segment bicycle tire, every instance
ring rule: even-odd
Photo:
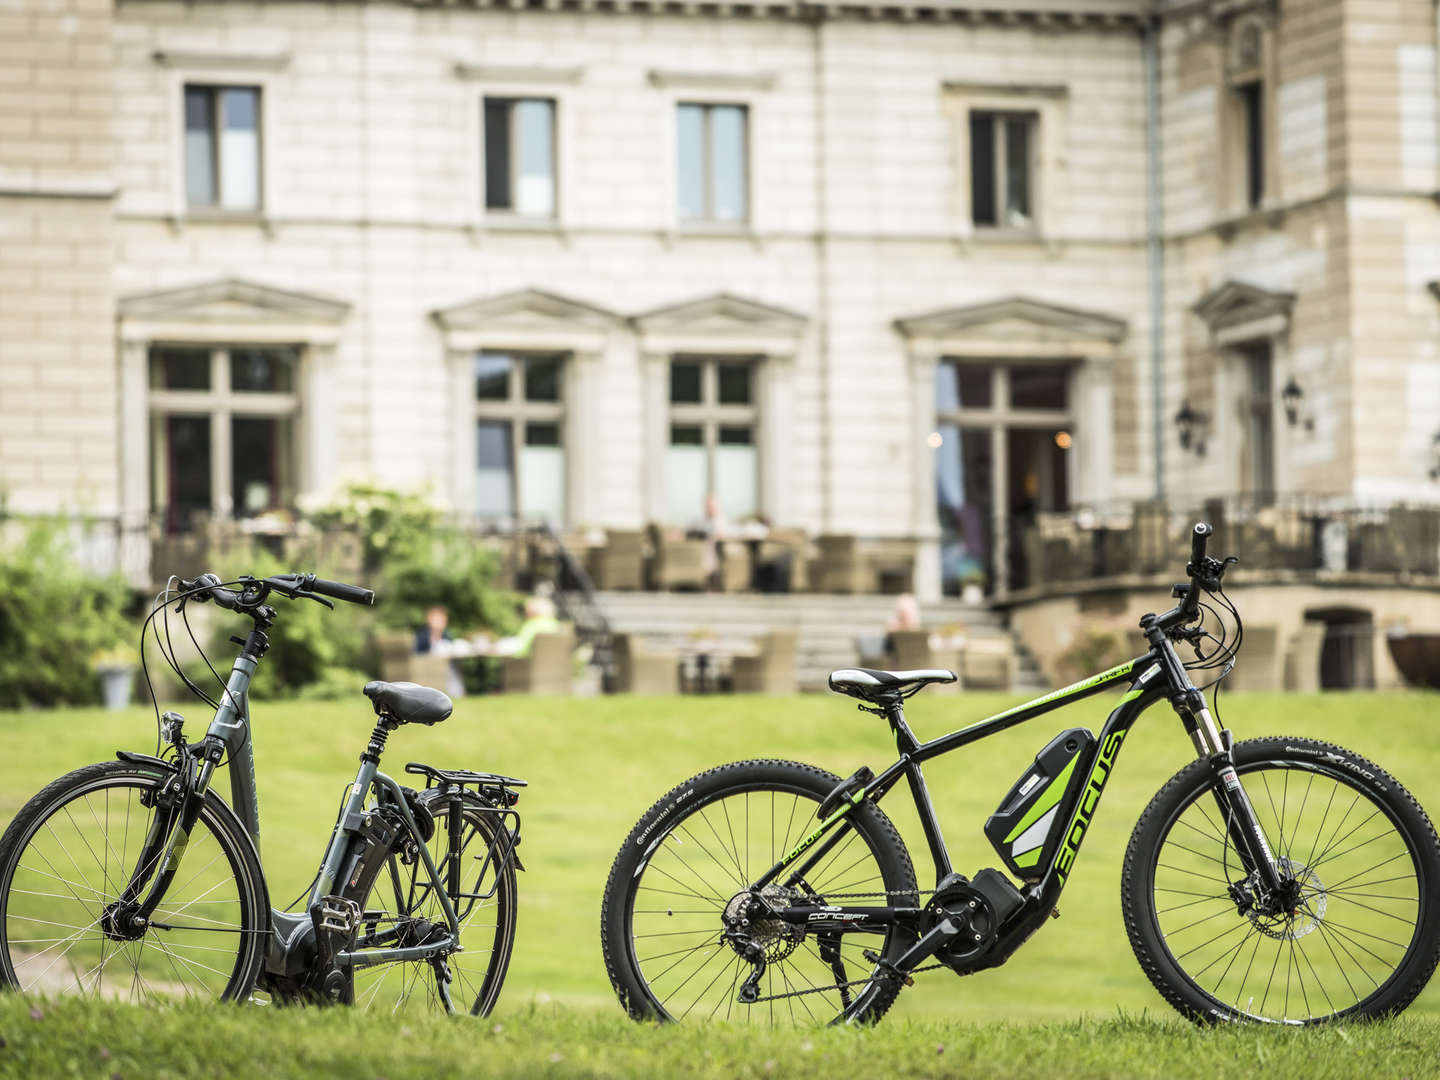
[[[207,792],[174,880],[152,914],[149,927],[133,941],[109,935],[99,924],[107,904],[118,898],[136,868],[127,857],[138,852],[154,813],[140,799],[159,790],[167,774],[160,769],[116,761],[85,766],[53,781],[26,803],[0,839],[0,983],[9,988],[51,996],[71,994],[148,1002],[183,997],[229,1001],[246,999],[254,986],[271,932],[265,880],[253,842],[228,806],[212,791]]]
[[[824,986],[812,976],[828,967],[802,931],[798,937],[781,934],[767,948],[773,953],[759,989],[764,1001],[735,1013],[735,987],[752,968],[719,939],[723,913],[729,900],[758,878],[815,825],[815,806],[840,782],[840,777],[809,765],[780,760],[749,760],[712,768],[668,791],[639,820],[617,854],[606,884],[601,912],[602,948],[608,974],[622,1005],[633,1019],[682,1020],[691,1015],[797,1025],[844,1019],[876,1023],[890,1007],[902,986],[897,979],[875,980],[858,988],[848,1007],[838,991],[782,996]],[[813,894],[823,898],[827,887],[836,892],[890,893],[890,901],[873,898],[868,903],[913,904],[919,894],[908,850],[890,820],[873,804],[863,803],[851,815],[844,827],[849,833],[806,877]],[[873,965],[860,957],[865,945],[894,961],[914,941],[914,932],[891,926],[882,941],[865,934],[834,935],[837,949],[849,951],[849,978],[871,974]],[[655,985],[675,971],[671,984],[679,980],[695,956],[701,963],[685,977],[691,980],[719,956],[722,974],[683,1010],[685,990],[668,991]],[[682,938],[682,948],[664,956],[641,957],[637,953],[636,913],[642,916],[641,940]],[[666,916],[635,907],[642,892],[663,899],[668,891],[686,897],[681,902],[671,898]],[[682,929],[649,931],[649,922],[669,924],[676,914],[687,925]],[[706,839],[717,851],[728,847],[718,829],[729,828],[728,850],[724,859],[705,851]],[[677,850],[687,844],[696,850],[695,865],[686,867]],[[779,835],[776,811],[786,817],[785,835]],[[694,903],[693,909],[674,909],[674,902]],[[864,872],[853,869],[868,860],[874,864]],[[676,879],[688,871],[688,889]]]
[[[1407,1007],[1426,985],[1440,958],[1440,842],[1430,821],[1413,797],[1382,768],[1342,748],[1308,738],[1261,738],[1235,744],[1233,760],[1275,856],[1300,885],[1291,908],[1268,909],[1254,900],[1255,879],[1245,874],[1212,796],[1213,772],[1200,760],[1180,771],[1155,796],[1136,825],[1125,855],[1121,904],[1134,953],[1150,981],[1172,1006],[1195,1022],[1247,1021],[1304,1024],[1392,1015]]]
[[[450,895],[460,924],[462,951],[443,958],[451,978],[451,994],[456,1010],[482,1017],[489,1015],[498,1000],[512,955],[517,921],[517,888],[514,851],[501,817],[469,795],[465,801],[461,858],[480,869],[473,887],[462,877],[462,886],[472,893],[495,891],[488,901]],[[400,961],[355,970],[354,1002],[358,1008],[399,1014],[411,1011],[441,1011],[444,1007],[437,980],[442,977],[431,961]],[[385,913],[376,925],[400,926],[400,920],[423,920],[443,930],[444,916],[420,859],[406,864],[398,854],[390,857],[388,868],[378,876],[362,908]],[[433,861],[443,876],[448,847],[448,806],[436,793],[426,792],[419,797],[431,812],[435,827],[428,844]],[[486,867],[483,852],[493,853],[493,875]],[[426,932],[422,923],[410,922],[411,926]]]

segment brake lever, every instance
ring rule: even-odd
[[[313,600],[323,605],[329,609],[333,610],[335,605],[328,599],[312,592],[302,590],[298,590],[291,594],[292,598],[301,598]]]

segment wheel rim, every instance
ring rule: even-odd
[[[485,1015],[493,1006],[499,991],[499,977],[507,966],[511,941],[508,926],[513,913],[513,876],[509,873],[497,874],[494,859],[485,859],[495,827],[475,813],[466,813],[462,835],[462,884],[469,892],[481,894],[495,890],[489,898],[455,900],[462,950],[443,959],[454,1011]],[[390,860],[400,883],[398,890],[387,868],[377,880],[367,904],[373,909],[383,896],[384,916],[374,923],[376,933],[407,936],[407,944],[424,935],[427,925],[444,933],[446,925],[441,905],[420,859],[407,864],[397,857]],[[355,1004],[365,1010],[395,1014],[445,1010],[435,965],[427,961],[390,963],[355,969]],[[447,811],[436,811],[434,831],[426,846],[443,879],[448,842]],[[362,926],[360,948],[365,947],[365,930]],[[394,947],[382,941],[374,947]]]
[[[140,793],[156,789],[153,783],[128,777],[98,780],[68,794],[45,814],[22,840],[7,872],[3,903],[6,974],[21,991],[49,995],[72,995],[145,1002],[191,997],[213,999],[235,995],[251,954],[245,936],[257,933],[249,877],[226,846],[210,813],[202,809],[173,882],[151,917],[151,927],[133,940],[117,940],[101,927],[106,908],[118,901],[133,871],[154,811],[141,805]]]
[[[814,828],[819,797],[812,792],[771,783],[733,788],[699,803],[653,839],[634,876],[630,893],[627,942],[633,967],[660,1017],[671,1020],[713,1020],[776,1025],[814,1025],[834,1021],[847,1011],[840,992],[832,988],[837,977],[821,954],[821,940],[811,933],[796,934],[766,925],[760,943],[771,959],[757,989],[761,1002],[741,1005],[736,996],[754,967],[721,938],[724,914],[740,894]],[[845,836],[806,876],[807,896],[788,896],[789,902],[828,902],[876,905],[903,901],[884,899],[886,885],[874,853],[859,832],[847,826]],[[884,954],[890,934],[849,933],[833,936],[849,980],[866,978],[874,967],[861,953],[869,949]],[[861,985],[851,988],[849,1014],[855,1015],[878,989]],[[788,895],[773,885],[773,900],[784,902]],[[835,899],[840,893],[864,893],[866,898]],[[785,998],[796,991],[815,991]]]
[[[1275,857],[1296,883],[1286,898],[1257,902],[1243,915],[1230,889],[1239,884],[1252,899],[1260,894],[1256,878],[1245,874],[1208,788],[1189,798],[1165,824],[1154,869],[1151,898],[1154,926],[1174,965],[1220,1012],[1279,1024],[1317,1022],[1353,1011],[1383,992],[1412,953],[1420,934],[1421,878],[1407,831],[1391,811],[1341,773],[1298,761],[1262,761],[1237,768]]]

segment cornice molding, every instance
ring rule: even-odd
[[[280,71],[288,67],[291,61],[291,53],[246,53],[185,49],[158,49],[152,53],[152,60],[160,67],[186,69],[253,71]]]
[[[511,83],[568,85],[580,83],[585,70],[582,66],[566,67],[552,67],[486,64],[457,61],[454,65],[454,72],[459,78],[471,81],[491,83]]]
[[[777,76],[773,73],[694,72],[678,70],[656,70],[648,71],[648,83],[658,88],[669,88],[703,90],[747,90],[768,91],[776,84]]]

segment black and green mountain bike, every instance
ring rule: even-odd
[[[496,1002],[508,967],[515,931],[519,819],[514,807],[522,780],[411,763],[406,771],[424,778],[423,791],[404,787],[378,769],[387,738],[404,724],[434,725],[450,716],[452,705],[445,693],[410,683],[371,682],[363,688],[377,715],[356,776],[346,789],[316,878],[288,910],[272,909],[261,862],[249,696],[250,680],[269,649],[268,632],[277,618],[271,597],[372,604],[371,590],[300,573],[225,582],[207,573],[164,590],[148,621],[170,668],[215,711],[203,738],[188,742],[180,715],[156,712],[161,734],[155,755],[119,751],[118,760],[85,766],[50,783],[23,807],[0,839],[0,986],[53,996],[69,994],[147,1002],[180,998],[348,1003],[392,1013],[413,1009],[487,1014]],[[207,601],[252,621],[231,670],[214,697],[185,675],[170,643],[170,605],[184,618],[186,604]],[[231,802],[221,799],[212,781],[228,765]]]
[[[950,671],[838,670],[829,685],[889,721],[901,757],[877,776],[864,767],[847,779],[793,761],[751,760],[718,767],[679,784],[652,806],[627,837],[609,875],[602,913],[602,946],[612,984],[632,1017],[671,1020],[722,1019],[772,1023],[878,1020],[918,971],[942,967],[963,975],[1003,964],[1054,911],[1125,739],[1142,712],[1163,700],[1173,708],[1199,756],[1158,791],[1134,829],[1124,861],[1121,902],[1132,947],[1144,971],[1167,1001],[1196,1021],[1249,1020],[1296,1024],[1388,1015],[1404,1009],[1426,985],[1440,956],[1440,843],[1423,809],[1387,772],[1346,749],[1301,737],[1235,741],[1217,726],[1191,669],[1228,671],[1240,642],[1240,622],[1221,585],[1228,563],[1206,556],[1209,525],[1195,525],[1187,583],[1176,587],[1177,607],[1140,621],[1150,651],[1140,657],[951,734],[921,744],[905,723],[903,700],[930,683],[954,681]],[[1063,731],[1045,746],[984,827],[1005,868],[955,873],[921,772],[922,763],[1107,688],[1129,687],[1097,736],[1081,726]],[[878,803],[903,777],[908,783],[935,868],[935,888],[920,890],[907,848]],[[1212,634],[1220,615],[1201,595],[1214,597],[1232,616],[1231,633]],[[1181,642],[1195,648],[1188,669],[1175,650]]]

